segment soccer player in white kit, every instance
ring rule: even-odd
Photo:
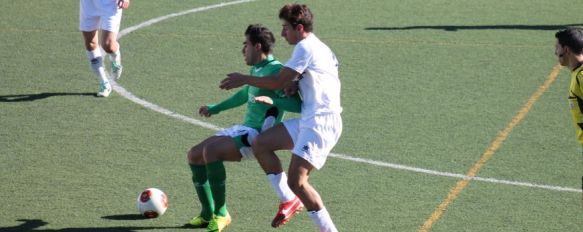
[[[318,169],[322,168],[328,155],[337,142],[342,131],[340,96],[341,85],[338,75],[338,62],[333,52],[312,33],[313,25],[313,16],[307,5],[293,4],[287,4],[280,10],[279,17],[283,22],[282,35],[290,44],[295,45],[292,56],[287,62],[281,72],[272,78],[254,78],[238,73],[230,73],[228,77],[221,81],[220,88],[225,89],[235,88],[246,84],[266,89],[280,89],[288,86],[296,80],[299,80],[299,89],[303,102],[301,108],[301,118],[288,120],[281,124],[263,132],[258,136],[252,145],[255,155],[273,187],[287,183],[298,198],[282,203],[272,223],[272,227],[277,227],[287,222],[298,211],[299,199],[308,211],[310,217],[319,228],[321,232],[338,232],[319,194],[308,182],[309,174],[314,168]],[[290,178],[286,177],[280,161],[273,151],[291,149],[293,153],[288,172]]]
[[[99,45],[103,48],[108,55],[112,64],[111,71],[111,77],[115,80],[119,79],[122,72],[121,57],[117,40],[117,35],[119,31],[123,9],[129,8],[130,0],[80,0],[80,30],[83,35],[88,59],[92,69],[99,81],[99,91],[96,96],[103,97],[108,97],[113,89],[110,84],[103,64],[103,59]],[[101,35],[97,32],[100,27],[102,31]]]

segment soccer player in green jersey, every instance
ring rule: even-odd
[[[207,117],[232,108],[247,104],[247,112],[243,124],[234,126],[223,130],[191,148],[187,155],[192,173],[192,180],[202,207],[200,215],[191,219],[190,224],[196,227],[207,227],[207,231],[221,231],[232,221],[227,209],[225,199],[225,188],[226,172],[222,161],[240,161],[247,158],[253,158],[253,153],[251,149],[251,145],[254,139],[262,130],[282,121],[285,111],[300,112],[301,101],[297,95],[288,97],[280,90],[266,90],[251,86],[245,86],[229,98],[217,104],[200,106],[199,115]],[[245,38],[242,51],[246,64],[251,66],[250,75],[256,78],[267,77],[279,73],[283,65],[271,55],[275,40],[271,31],[265,27],[257,24],[249,25],[245,33]],[[294,198],[294,194],[285,182],[275,190],[281,199]]]
[[[557,57],[560,64],[567,67],[571,70],[571,80],[569,90],[569,97],[568,97],[570,105],[572,118],[575,126],[578,141],[583,147],[583,89],[581,85],[583,81],[583,32],[578,28],[570,27],[556,33],[555,54]]]

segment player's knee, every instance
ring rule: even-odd
[[[265,136],[264,136],[261,134],[259,134],[251,144],[253,151],[257,152],[257,151],[262,151],[268,148],[269,144],[266,140]],[[260,153],[262,152],[259,152]]]
[[[205,164],[203,154],[197,146],[196,146],[192,148],[187,152],[187,157],[189,164],[199,165],[203,165]]]
[[[105,39],[102,45],[103,49],[108,53],[112,53],[116,51],[117,51],[117,41],[113,38],[109,38]]]
[[[85,45],[87,51],[93,51],[97,49],[98,47],[98,46],[97,42],[93,41],[89,41],[91,42],[86,42]]]

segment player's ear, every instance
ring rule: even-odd
[[[261,43],[258,43],[254,45],[256,51],[261,51],[262,50],[262,46]]]
[[[297,30],[295,31],[304,32],[304,28],[303,24],[297,24],[295,28]]]

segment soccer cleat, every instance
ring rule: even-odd
[[[205,220],[202,216],[199,216],[192,218],[188,224],[196,228],[205,228],[209,225],[209,221]]]
[[[97,94],[98,97],[108,97],[112,91],[112,86],[108,83],[110,82],[103,82],[105,83],[100,83],[99,90],[99,92]]]
[[[293,198],[295,199],[289,201],[280,203],[278,212],[272,221],[271,226],[275,228],[276,228],[285,224],[296,214],[300,212],[303,208],[303,204],[298,197]]]
[[[121,64],[117,64],[114,60],[112,63],[111,61],[111,78],[116,81],[120,79],[123,70],[123,66]]]
[[[220,216],[214,215],[209,224],[207,228],[207,232],[220,232],[224,230],[231,222],[231,218],[230,214],[227,213],[227,215],[223,217],[224,216]]]

